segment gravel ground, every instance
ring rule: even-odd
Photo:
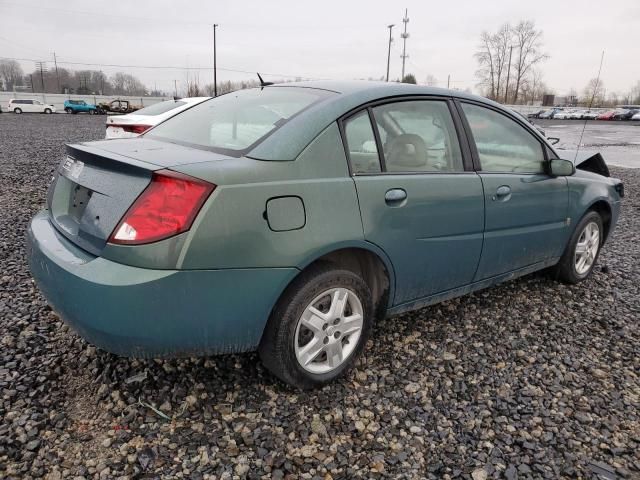
[[[640,214],[640,170],[613,170],[625,181],[628,194],[616,234],[604,250],[599,267],[591,279],[579,286],[562,286],[539,274],[381,323],[357,368],[344,380],[314,393],[298,393],[272,380],[253,354],[174,361],[141,361],[119,358],[91,347],[67,328],[43,301],[27,271],[24,246],[25,228],[30,217],[42,206],[50,174],[63,155],[63,143],[102,137],[104,119],[85,116],[17,116],[0,114],[0,315],[0,478],[384,478],[640,478],[640,368],[638,319],[640,311]]]

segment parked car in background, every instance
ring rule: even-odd
[[[640,120],[640,111],[636,113],[632,116],[631,120],[637,121]]]
[[[49,188],[48,206],[29,222],[27,254],[34,279],[53,308],[87,340],[115,354],[148,357],[201,355],[257,350],[266,367],[285,382],[300,388],[319,387],[344,374],[363,351],[375,321],[471,292],[551,266],[557,279],[574,284],[589,278],[602,246],[616,226],[624,189],[598,154],[577,165],[563,158],[528,124],[497,103],[467,93],[405,84],[364,82],[302,82],[241,90],[205,101],[165,121],[138,138],[70,144]]]
[[[545,112],[546,111],[542,109],[535,112],[529,113],[527,116],[527,118],[533,119],[537,119],[541,113]]]
[[[209,99],[210,97],[191,97],[160,102],[141,109],[132,114],[108,116],[106,123],[106,139],[136,137],[137,136],[154,126],[167,119],[197,104]]]
[[[640,110],[636,109],[622,109],[618,111],[613,115],[613,120],[629,120]]]
[[[91,114],[91,115],[96,114],[104,113],[101,108],[95,105],[86,103],[84,100],[66,100],[64,103],[64,111],[69,114],[75,114],[79,113],[84,112]]]
[[[583,116],[585,112],[584,110],[576,110],[569,113],[567,117],[569,119],[583,119]]]
[[[612,120],[614,115],[618,112],[615,110],[611,110],[604,113],[599,114],[596,118],[598,120]]]
[[[555,107],[548,110],[546,110],[539,114],[538,118],[541,119],[550,119],[554,118],[555,114],[559,112],[562,112],[564,110],[561,108]]]
[[[99,106],[103,111],[122,114],[129,113],[139,110],[144,107],[140,105],[135,105],[127,100],[116,99],[110,102],[100,103]]]
[[[599,113],[594,111],[589,110],[585,110],[582,114],[582,119],[595,120],[599,115]]]
[[[49,104],[45,104],[39,100],[23,99],[11,99],[9,101],[8,110],[17,114],[28,113],[41,113],[48,114],[55,113],[56,109],[53,105]]]
[[[573,110],[561,110],[559,111],[555,112],[552,118],[557,119],[570,119],[572,114],[576,111]]]
[[[546,135],[544,129],[537,125],[532,121],[530,116],[525,117],[521,112],[512,109],[513,114],[514,113],[523,120],[527,122],[533,126],[542,136],[546,138]]]

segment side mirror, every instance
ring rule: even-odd
[[[570,160],[556,159],[552,159],[549,163],[550,174],[555,177],[560,176],[572,176],[575,172],[575,168],[574,164]]]
[[[547,140],[553,145],[557,145],[555,144],[559,143],[560,139],[556,137],[547,137]]]

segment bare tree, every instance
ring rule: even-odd
[[[515,64],[515,84],[514,103],[517,103],[521,83],[525,78],[530,70],[536,65],[549,58],[549,55],[542,51],[542,30],[536,30],[534,22],[528,20],[526,21],[520,21],[513,30],[513,37],[515,44],[514,46],[518,52]]]
[[[111,79],[111,84],[113,88],[113,93],[121,95],[146,95],[146,88],[142,82],[133,75],[121,72],[117,72]]]
[[[582,102],[587,106],[595,105],[594,106],[603,104],[605,99],[604,92],[604,85],[602,81],[596,78],[592,78],[588,83],[583,92],[583,97]]]
[[[22,69],[20,65],[17,61],[13,60],[0,60],[0,80],[3,84],[5,91],[13,90],[13,87],[20,84],[22,80],[24,74]]]
[[[488,89],[487,94],[488,97],[496,100],[500,97],[502,82],[506,74],[508,59],[508,54],[512,36],[512,28],[508,23],[504,23],[496,33],[491,34],[485,31],[481,35],[481,41],[477,51],[474,55],[479,64],[479,68],[476,74],[480,80],[481,85]]]
[[[438,81],[434,75],[430,74],[428,74],[425,81],[425,84],[428,86],[434,87],[438,85]]]

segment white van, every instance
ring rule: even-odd
[[[37,100],[17,99],[12,99],[9,101],[8,110],[9,112],[13,112],[17,114],[26,113],[42,113],[49,114],[56,112],[55,106],[49,104],[45,104]]]

